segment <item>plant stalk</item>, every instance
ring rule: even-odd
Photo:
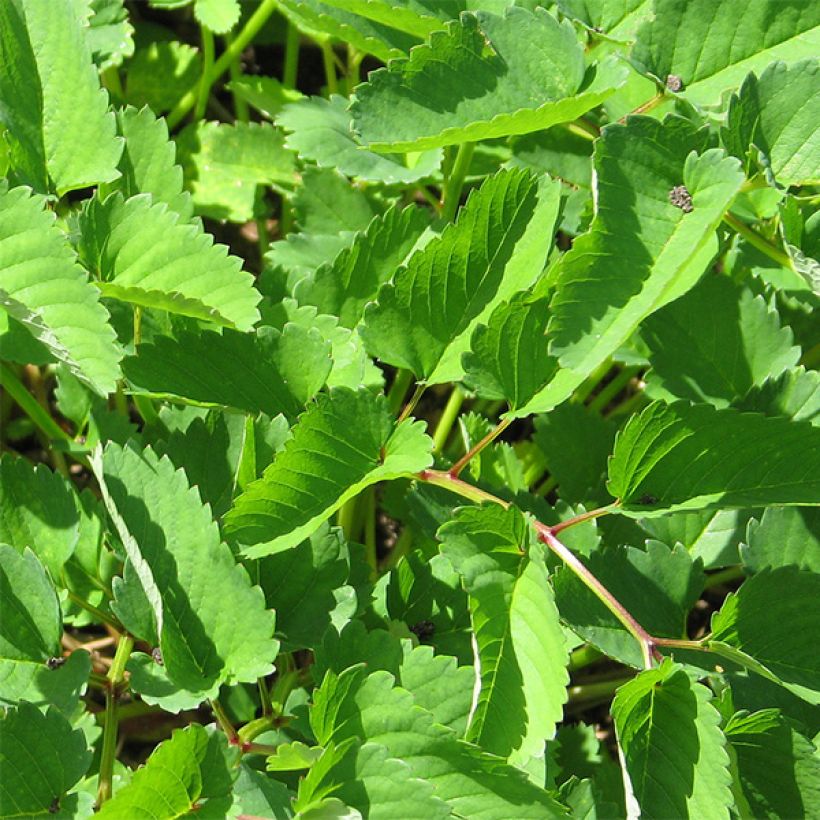
[[[512,422],[512,418],[509,417],[502,420],[499,424],[472,447],[450,468],[449,472],[454,477],[458,477],[461,472],[468,463],[479,453],[497,438]]]
[[[400,423],[406,419],[412,412],[426,389],[426,385],[422,384],[417,384],[414,392],[409,402],[405,406],[398,418],[397,423]]]
[[[197,94],[197,99],[194,111],[194,120],[199,121],[203,116],[207,107],[207,103],[213,81],[210,76],[214,63],[215,46],[213,33],[205,26],[201,26],[202,49],[203,59],[201,76]]]
[[[771,243],[757,232],[729,212],[726,212],[723,217],[723,221],[737,233],[747,240],[751,245],[778,264],[794,272],[794,266],[792,260],[786,252]]]
[[[289,90],[295,88],[298,74],[298,68],[300,44],[300,31],[288,20],[285,48],[282,85]]]
[[[338,81],[336,72],[334,56],[331,44],[327,42],[320,46],[322,54],[323,64],[325,75],[328,95],[338,94]]]
[[[460,387],[455,386],[452,391],[438,422],[434,435],[433,442],[434,442],[433,453],[438,455],[444,449],[451,431],[466,397],[464,392]]]
[[[387,394],[388,406],[391,413],[395,415],[398,411],[409,387],[413,380],[413,375],[411,371],[406,369],[399,369],[396,373],[392,384]]]
[[[476,145],[470,141],[460,144],[453,167],[445,183],[441,201],[441,218],[449,222],[454,219],[460,200],[463,187]]]

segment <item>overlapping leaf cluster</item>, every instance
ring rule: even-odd
[[[465,818],[810,816],[820,800],[820,663],[811,641],[820,631],[820,336],[814,312],[820,298],[820,108],[817,90],[820,6],[771,0],[562,0],[549,4],[373,0],[153,0],[137,15],[121,0],[8,0],[0,4],[0,444],[0,816],[185,816]],[[137,770],[113,760],[130,708],[160,730]],[[326,72],[322,93],[294,80],[299,45]],[[259,73],[278,35],[287,45],[281,74]],[[613,727],[599,740],[604,705]]]

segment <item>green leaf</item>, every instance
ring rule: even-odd
[[[402,209],[395,205],[384,214],[375,217],[366,230],[357,234],[351,246],[342,250],[332,263],[321,265],[315,273],[300,280],[294,288],[294,294],[299,303],[314,305],[320,313],[337,316],[342,327],[355,328],[361,318],[366,304],[375,298],[380,286],[389,280],[407,257],[428,224],[428,217],[422,209],[412,206]]]
[[[750,520],[747,528],[746,543],[740,545],[740,553],[744,566],[751,572],[757,572],[767,567],[794,565],[820,574],[820,508],[770,507],[765,510],[760,520]]]
[[[214,696],[223,682],[248,682],[271,672],[278,643],[271,638],[274,615],[265,609],[262,592],[251,585],[245,570],[235,564],[231,550],[221,541],[208,509],[202,505],[197,490],[190,488],[183,471],[175,471],[169,459],[159,459],[149,447],[141,451],[109,443],[102,455],[97,450],[92,462],[109,513],[134,570],[131,583],[139,585],[150,603],[157,625],[165,671],[172,684],[201,700]],[[224,618],[224,602],[231,600],[231,619]]]
[[[116,137],[114,117],[108,110],[107,94],[101,87],[83,27],[79,5],[73,0],[11,0],[0,5],[0,60],[7,68],[0,78],[0,121],[5,127],[10,149],[11,164],[20,180],[40,193],[49,193],[52,186],[60,196],[69,191],[112,180],[118,176],[116,165],[122,150],[122,141]]]
[[[15,458],[4,454],[0,459],[0,541],[12,546],[21,553],[27,548],[31,549],[56,581],[60,579],[63,566],[73,553],[79,538],[80,518],[76,497],[65,479],[44,465],[35,466],[23,458]]]
[[[657,401],[630,420],[617,436],[614,453],[609,463],[609,492],[622,501],[621,510],[628,514],[648,514],[655,510],[746,507],[773,505],[817,505],[820,498],[820,430],[805,423],[751,413],[741,413],[731,408],[718,410],[708,405],[692,405],[681,401],[667,406]]]
[[[73,728],[66,717],[52,707],[45,714],[32,704],[24,702],[0,715],[0,730],[3,740],[3,753],[0,757],[0,817],[47,817],[57,807],[63,817],[75,817],[83,796],[66,794],[83,776],[90,765],[92,756],[82,730]],[[85,817],[91,814],[90,798],[79,815]]]
[[[820,575],[802,570],[794,566],[784,566],[770,570],[762,570],[745,581],[738,591],[728,596],[721,609],[712,619],[712,640],[738,651],[760,665],[793,693],[814,704],[820,703],[820,656],[805,650],[805,637],[820,632],[820,611],[812,603],[820,599]]]
[[[191,192],[196,213],[213,219],[245,222],[255,217],[254,205],[257,185],[279,184],[289,187],[295,183],[294,155],[284,147],[284,134],[270,124],[237,122],[233,125],[211,122],[201,122],[186,128],[177,139],[180,161],[185,173],[186,184]]]
[[[254,414],[261,412],[274,416],[280,413],[294,417],[323,385],[331,369],[330,347],[316,330],[310,331],[288,323],[282,333],[272,328],[263,328],[257,333],[241,333],[227,329],[220,332],[179,333],[176,339],[160,336],[138,347],[138,355],[126,358],[122,370],[134,390],[156,396],[187,400],[197,403],[233,407]]]
[[[337,604],[334,592],[347,581],[350,570],[349,554],[341,529],[324,526],[303,542],[287,550],[261,558],[248,569],[264,592],[267,606],[277,612],[277,630],[282,636],[282,646],[285,651],[307,648],[316,649],[331,622],[331,614]]]
[[[386,362],[409,369],[429,384],[456,380],[462,375],[461,354],[468,349],[474,326],[487,320],[496,306],[533,283],[542,271],[548,248],[543,238],[552,232],[557,214],[560,185],[546,177],[536,178],[521,169],[503,170],[486,180],[478,191],[471,193],[455,224],[449,224],[442,233],[411,257],[406,268],[399,271],[393,282],[381,288],[377,303],[366,308],[362,335],[369,352]]]
[[[558,5],[562,13],[575,19],[598,34],[605,33],[609,39],[620,41],[633,40],[638,28],[651,14],[651,0],[597,0],[591,3],[586,0],[558,0]]]
[[[126,97],[129,103],[139,108],[148,104],[157,115],[171,110],[183,95],[195,86],[201,74],[202,69],[199,51],[190,45],[174,40],[161,40],[153,40],[143,47],[138,48],[134,56],[129,62],[126,77]]]
[[[436,174],[442,159],[442,150],[434,149],[414,158],[414,163],[408,167],[404,156],[379,154],[367,149],[356,140],[350,129],[350,115],[347,111],[347,100],[339,95],[333,95],[327,100],[321,97],[305,98],[285,106],[275,121],[289,134],[285,142],[287,147],[297,152],[301,158],[315,162],[321,167],[333,168],[350,177],[387,184],[409,184]]]
[[[113,330],[108,324],[108,313],[99,302],[98,294],[88,281],[66,239],[56,226],[54,213],[44,210],[44,199],[21,187],[9,190],[0,182],[0,270],[2,274],[0,289],[0,304],[59,360],[65,363],[76,376],[103,396],[113,391],[119,372],[117,364],[121,356]]]
[[[482,820],[507,820],[511,818],[547,818],[565,816],[565,811],[545,790],[529,781],[521,771],[471,744],[459,740],[451,730],[434,723],[432,715],[414,703],[411,694],[393,684],[393,676],[382,670],[365,678],[360,667],[350,669],[338,676],[328,673],[321,686],[315,690],[310,722],[322,745],[343,743],[354,738],[386,746],[390,755],[409,765],[413,775],[434,784],[436,796],[448,803],[454,815]]]
[[[518,509],[495,506],[459,509],[454,519],[439,530],[443,553],[461,576],[469,598],[481,685],[465,737],[488,751],[518,764],[542,755],[545,741],[551,738],[561,717],[566,699],[568,651],[544,561],[543,551]]]
[[[357,392],[344,388],[336,388],[329,394],[320,394],[293,428],[293,436],[261,478],[248,487],[225,518],[225,530],[234,540],[247,545],[245,555],[258,557],[293,547],[316,530],[323,520],[368,485],[424,469],[431,464],[431,440],[422,432],[422,423],[407,420],[396,426],[388,411],[385,399],[363,390]]]
[[[524,405],[546,384],[557,369],[557,361],[549,355],[546,328],[549,317],[547,299],[535,297],[524,292],[515,295],[508,301],[497,306],[486,324],[477,325],[472,334],[469,351],[462,356],[466,382],[483,398],[506,400],[513,412]]]
[[[725,740],[718,726],[720,716],[710,702],[711,693],[705,686],[691,681],[681,666],[665,660],[659,668],[643,671],[635,679],[619,689],[612,706],[612,712],[628,778],[642,818],[678,817],[726,818],[732,802]]]
[[[373,55],[384,62],[394,58],[403,56],[419,43],[418,39],[389,25],[384,25],[317,0],[279,0],[279,7],[283,15],[297,28],[320,42],[326,41],[330,38],[350,45],[358,51]]]
[[[153,307],[246,330],[260,318],[256,306],[261,297],[253,286],[253,276],[241,270],[241,260],[228,254],[227,247],[215,243],[199,224],[186,224],[163,203],[153,203],[149,195],[141,194],[126,200],[117,192],[101,202],[97,197],[88,200],[80,219],[80,255],[83,263],[101,279],[98,286],[105,295],[140,306]]]
[[[590,570],[628,610],[645,629],[656,636],[678,638],[684,633],[688,612],[697,600],[703,588],[705,579],[699,562],[695,562],[684,548],[677,545],[673,550],[658,541],[646,541],[646,550],[627,546],[593,552],[583,561]],[[618,660],[636,667],[642,667],[642,657],[639,645],[615,617],[570,569],[560,568],[554,576],[555,595],[561,617],[573,631]]]
[[[124,0],[90,0],[89,8],[92,12],[86,31],[86,39],[91,49],[93,59],[100,71],[121,65],[124,59],[132,56],[134,52],[133,34],[134,30],[128,19],[128,12],[124,5]]]
[[[76,714],[81,697],[85,692],[91,671],[91,656],[86,650],[76,650],[67,659],[58,655],[54,656],[59,664],[53,668],[41,661],[0,659],[0,707],[6,708],[18,705],[24,701],[40,707],[54,706],[69,719]],[[32,602],[33,606],[38,607],[46,603],[41,599]]]
[[[510,7],[503,17],[486,12],[468,13],[445,25],[446,30],[432,34],[428,43],[411,51],[409,58],[392,61],[387,68],[370,73],[367,83],[357,87],[351,106],[354,132],[375,151],[413,151],[538,131],[559,123],[573,120],[605,100],[626,77],[623,69],[614,81],[600,82],[594,70],[585,74],[583,50],[569,21],[561,24],[545,10]]]
[[[239,0],[196,0],[194,7],[194,16],[201,25],[218,34],[224,34],[232,29],[239,20],[241,11]]]
[[[246,759],[241,760],[238,767],[239,772],[233,788],[234,806],[239,808],[240,812],[252,816],[269,816],[277,819],[290,817],[292,810],[292,795],[284,784],[258,771],[249,764]]]
[[[697,105],[717,105],[723,92],[737,88],[750,71],[760,71],[776,59],[791,62],[816,56],[820,47],[820,9],[813,3],[784,4],[778,0],[690,0],[684,3],[677,0],[654,0],[654,15],[639,32],[632,56],[641,68],[664,83],[670,74],[682,79],[682,96]]]
[[[443,27],[443,22],[456,16],[467,7],[468,3],[463,0],[391,0],[330,0],[327,4],[357,14],[416,36],[422,38]]]
[[[698,279],[718,249],[715,229],[743,180],[738,162],[714,148],[698,154],[704,147],[703,136],[697,134],[688,122],[675,118],[662,123],[646,117],[633,117],[624,125],[611,125],[596,143],[594,161],[597,180],[597,211],[589,232],[578,238],[561,261],[549,328],[553,354],[558,356],[562,365],[586,375],[625,342],[644,317],[686,292]],[[692,197],[692,210],[688,213],[670,203],[670,191],[683,183]]]
[[[652,368],[646,378],[648,394],[654,398],[684,398],[694,402],[706,402],[723,408],[755,386],[797,364],[801,354],[800,349],[792,345],[793,337],[790,329],[781,327],[778,314],[768,307],[763,297],[754,295],[750,289],[738,287],[726,276],[707,275],[691,291],[648,318],[641,326],[641,336],[649,348],[649,358]]]
[[[800,367],[783,373],[777,378],[771,378],[759,386],[752,387],[742,399],[735,402],[734,406],[741,410],[746,411],[763,413],[768,416],[781,416],[798,421],[806,421],[815,426],[820,425],[820,373]]]
[[[776,709],[766,709],[750,715],[735,714],[724,728],[736,765],[739,782],[754,818],[808,817],[820,800],[820,758],[813,743],[794,729]]]
[[[145,764],[135,772],[132,779],[104,804],[96,816],[112,819],[137,816],[159,820],[170,817],[179,817],[198,811],[209,817],[224,816],[231,802],[230,793],[235,774],[231,769],[224,738],[219,732],[210,734],[199,724],[191,724],[187,728],[174,731],[171,738],[158,745]]]
[[[261,115],[270,120],[274,119],[284,105],[301,99],[303,95],[296,89],[286,88],[277,78],[258,75],[243,75],[227,83],[226,88],[234,95],[258,111]]]
[[[783,186],[820,183],[820,138],[817,133],[816,124],[820,118],[820,103],[816,94],[818,66],[815,58],[790,65],[782,62],[771,63],[759,77],[750,74],[730,103],[727,125],[722,132],[723,141],[729,151],[744,161],[750,147],[754,146],[761,152],[772,175]]]
[[[316,761],[323,751],[320,747],[310,747],[299,741],[279,745],[275,753],[267,758],[266,767],[268,771],[296,771],[309,768]]]
[[[183,175],[181,167],[176,164],[176,149],[174,143],[169,139],[167,126],[164,119],[156,117],[147,105],[138,110],[131,106],[117,112],[118,133],[125,137],[125,148],[118,165],[121,175],[117,180],[101,187],[101,198],[114,191],[120,191],[126,199],[141,193],[150,193],[155,202],[163,202],[180,216],[182,222],[189,222],[194,211],[189,192],[183,191]]]

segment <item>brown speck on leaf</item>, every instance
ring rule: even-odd
[[[67,660],[63,657],[50,657],[46,662],[48,669],[53,670],[58,668],[63,665]]]
[[[671,204],[681,209],[686,213],[693,212],[693,204],[691,195],[683,184],[672,188],[669,193],[669,200]]]
[[[671,74],[667,76],[665,83],[667,88],[671,91],[676,93],[681,91],[683,87],[683,83],[681,77],[677,75]]]

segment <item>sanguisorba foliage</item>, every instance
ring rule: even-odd
[[[820,4],[811,0],[561,0],[546,2],[419,0],[3,0],[0,4],[0,444],[0,816],[351,818],[778,818],[816,816],[820,805],[820,607],[820,322],[820,215]]]

